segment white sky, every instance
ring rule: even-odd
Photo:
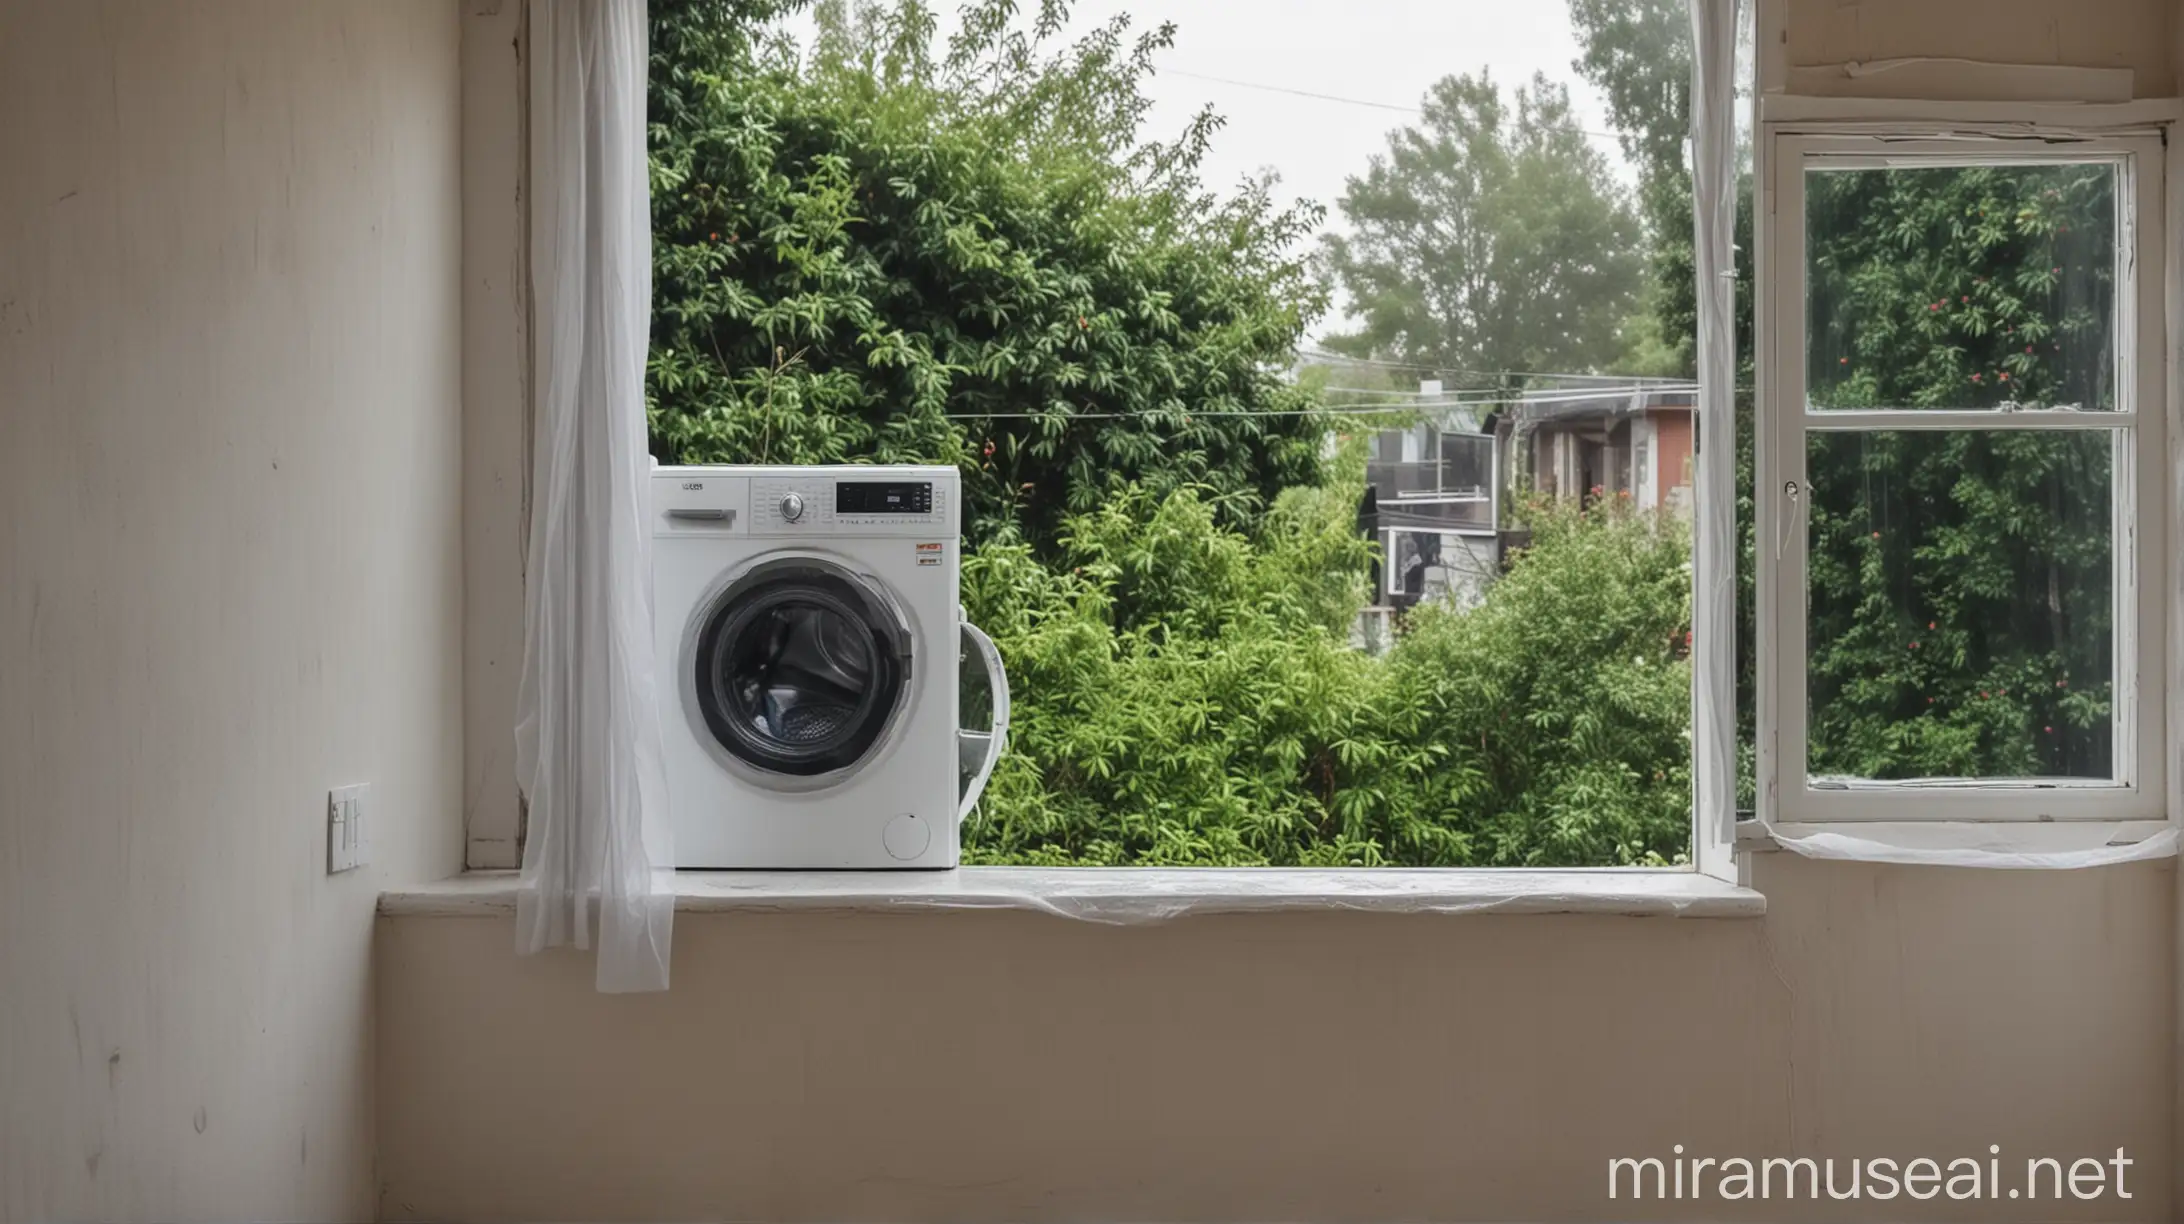
[[[1119,12],[1131,13],[1133,30],[1149,30],[1168,20],[1177,26],[1175,46],[1155,62],[1159,71],[1146,87],[1154,102],[1143,135],[1164,141],[1179,135],[1199,108],[1210,103],[1228,122],[1215,136],[1202,171],[1208,187],[1226,191],[1247,175],[1270,168],[1280,173],[1280,198],[1309,198],[1327,206],[1327,226],[1341,225],[1336,207],[1347,176],[1362,171],[1370,155],[1385,149],[1387,132],[1416,120],[1413,110],[1428,87],[1443,76],[1489,68],[1506,93],[1538,71],[1569,86],[1580,126],[1601,134],[1609,130],[1599,96],[1571,67],[1578,53],[1564,0],[1076,0],[1072,28],[1088,28]],[[952,31],[957,0],[937,0],[944,38]],[[1623,164],[1613,138],[1600,134],[1594,141],[1618,168]],[[1353,100],[1345,103],[1278,92],[1295,90]],[[1338,322],[1329,317],[1312,330],[1319,334]],[[800,19],[792,28],[802,36],[810,22]]]
[[[1412,109],[1430,85],[1444,76],[1488,68],[1507,91],[1539,70],[1569,85],[1583,127],[1607,130],[1598,95],[1571,69],[1578,50],[1561,0],[1079,0],[1078,19],[1092,22],[1125,10],[1142,29],[1172,20],[1178,28],[1175,48],[1157,62],[1162,71],[1148,84],[1155,103],[1146,130],[1160,139],[1179,131],[1198,108],[1209,103],[1228,119],[1205,163],[1208,185],[1223,188],[1264,167],[1279,170],[1288,194],[1326,203],[1331,221],[1347,175],[1360,172],[1370,154],[1384,149],[1387,132],[1416,120],[1402,111],[1320,100],[1201,79],[1215,77]],[[1619,160],[1613,141],[1601,138],[1602,151]]]

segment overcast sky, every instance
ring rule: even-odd
[[[1080,0],[1076,15],[1085,22],[1128,11],[1139,26],[1173,20],[1178,28],[1175,48],[1158,62],[1162,71],[1148,86],[1156,104],[1146,127],[1161,138],[1178,131],[1199,107],[1211,103],[1229,122],[1216,139],[1207,163],[1208,185],[1227,186],[1263,166],[1277,169],[1291,194],[1324,202],[1332,215],[1346,176],[1360,171],[1369,155],[1384,148],[1386,132],[1417,117],[1389,107],[1415,108],[1426,89],[1443,76],[1488,68],[1507,90],[1539,71],[1569,84],[1583,127],[1607,129],[1597,95],[1570,68],[1577,51],[1563,0]],[[1357,105],[1211,81],[1207,77],[1380,104]],[[1612,140],[1600,139],[1603,150],[1619,160]]]

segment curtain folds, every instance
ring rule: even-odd
[[[1737,178],[1734,108],[1739,0],[1689,0],[1693,29],[1692,131],[1699,394],[1694,601],[1694,761],[1698,867],[1709,874],[1733,881],[1736,784],[1735,603],[1736,563],[1734,439],[1735,415],[1734,225]]]
[[[645,126],[648,43],[645,0],[532,0],[529,7],[533,426],[525,643],[517,725],[518,778],[529,807],[517,918],[517,951],[530,954],[550,946],[597,947],[597,989],[616,992],[667,988],[674,891],[655,679],[648,517],[649,467],[642,385],[650,316],[650,227]]]

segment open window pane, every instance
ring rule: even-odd
[[[1816,431],[1808,435],[1809,549],[1807,608],[1808,773],[1815,787],[1850,780],[2114,778],[2113,720],[2115,547],[2112,503],[2118,431]]]
[[[2100,162],[1808,170],[1806,177],[1807,400],[1813,409],[2116,410],[2117,165]]]

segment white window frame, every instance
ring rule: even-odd
[[[2167,552],[2174,515],[2168,308],[2171,205],[2163,129],[2143,122],[2106,131],[2042,123],[2041,108],[1994,107],[1992,123],[1873,119],[1763,123],[1761,149],[1759,410],[1756,416],[1759,817],[1774,827],[1872,821],[2037,822],[2066,821],[2161,822],[2174,816],[2167,738],[2174,625]],[[2116,766],[2112,780],[2080,784],[1976,780],[1957,782],[1859,782],[1840,788],[1812,788],[1806,774],[1805,511],[1805,463],[1807,431],[1823,422],[1838,429],[2120,429],[2133,461],[2116,467]],[[2129,201],[2119,232],[2117,412],[1808,411],[1805,402],[1805,174],[1812,165],[1930,165],[2105,161],[2117,163],[2119,197]]]

